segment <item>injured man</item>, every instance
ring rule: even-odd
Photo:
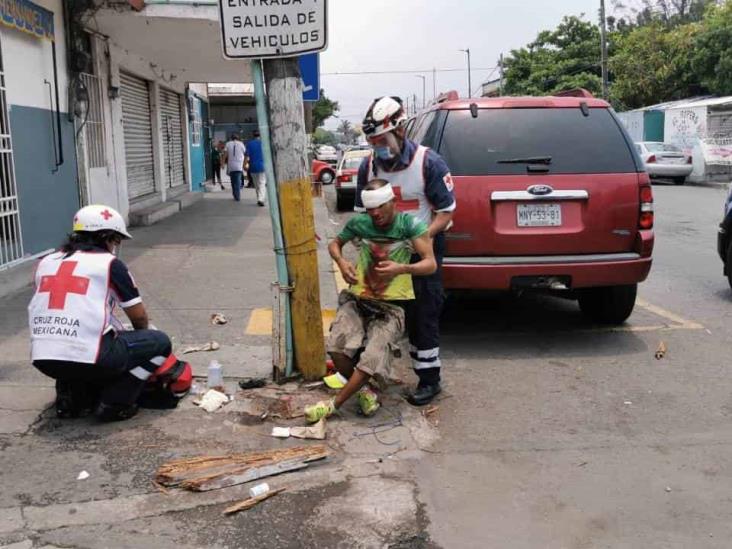
[[[389,379],[392,351],[402,337],[405,329],[405,308],[414,297],[412,277],[433,274],[437,268],[427,225],[408,214],[397,211],[394,192],[390,184],[383,179],[371,179],[361,194],[366,213],[356,215],[348,221],[343,230],[329,245],[329,251],[350,288],[340,293],[338,310],[328,339],[327,350],[338,373],[325,379],[328,386],[340,389],[335,398],[305,407],[305,415],[308,421],[315,422],[334,413],[353,395],[357,393],[360,410],[366,416],[373,415],[380,406],[377,393],[367,385],[371,377]],[[360,250],[356,267],[342,256],[343,246],[352,241],[360,243]],[[414,253],[420,257],[418,261],[409,263]]]

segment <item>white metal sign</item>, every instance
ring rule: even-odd
[[[219,0],[221,26],[224,57],[229,58],[265,58],[298,56],[304,53],[323,51],[327,46],[327,13],[326,0]]]

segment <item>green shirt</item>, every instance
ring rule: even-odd
[[[350,292],[359,297],[383,300],[406,300],[415,299],[411,274],[401,274],[388,281],[381,279],[374,270],[379,262],[388,260],[402,264],[409,264],[414,250],[412,241],[428,232],[428,226],[409,214],[399,212],[390,226],[384,229],[376,227],[368,214],[360,214],[351,218],[338,236],[339,240],[344,243],[353,240],[359,240],[361,245],[356,269],[358,282],[350,287]]]

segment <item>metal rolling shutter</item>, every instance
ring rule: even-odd
[[[164,163],[165,180],[168,187],[177,187],[185,184],[183,140],[182,136],[183,124],[181,118],[180,95],[174,92],[160,88],[160,104],[161,122],[163,137]]]
[[[122,72],[121,77],[121,93],[125,149],[125,155],[129,198],[132,199],[156,192],[155,191],[154,165],[150,100],[147,81]]]

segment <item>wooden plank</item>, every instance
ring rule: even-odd
[[[256,497],[243,500],[225,509],[223,513],[225,515],[229,515],[243,510],[247,510],[253,507],[259,503],[276,495],[284,491],[285,487],[274,490],[272,490],[266,493]]]
[[[252,468],[243,471],[239,473],[231,473],[208,480],[200,481],[193,480],[187,481],[180,486],[184,488],[199,492],[203,492],[237,485],[284,473],[307,468],[310,464],[300,459],[296,459],[260,467]]]

